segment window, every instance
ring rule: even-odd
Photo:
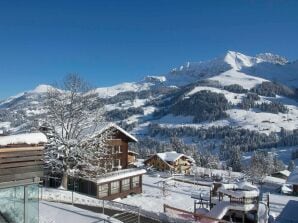
[[[100,198],[108,196],[108,184],[101,184],[103,185],[99,185],[98,188],[98,197]]]
[[[119,167],[120,165],[120,159],[117,159],[113,160],[113,167],[116,168],[114,167]]]
[[[118,181],[113,181],[115,182],[111,182],[111,194],[116,194],[120,192],[120,182]]]
[[[113,154],[113,146],[108,146],[108,149],[107,154]]]
[[[117,145],[113,146],[113,154],[121,153],[120,152],[120,145]]]
[[[122,191],[125,191],[130,190],[130,179],[129,178],[127,179],[123,179],[122,182]]]
[[[132,184],[133,188],[138,187],[139,187],[139,185],[140,177],[138,176],[136,176],[132,178]]]

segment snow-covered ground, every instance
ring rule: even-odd
[[[192,185],[192,184],[175,181],[173,179],[161,178],[157,172],[155,175],[149,175],[147,174],[143,176],[143,193],[122,199],[118,199],[119,202],[132,205],[138,206],[147,211],[159,213],[163,213],[163,205],[165,204],[188,211],[193,211],[194,199],[190,196],[194,191],[199,192],[206,195],[210,193],[210,187],[206,186]],[[165,190],[163,190],[163,182],[165,182]]]
[[[40,217],[39,222],[42,223],[63,223],[67,222],[76,223],[121,223],[121,221],[109,217],[103,214],[97,213],[82,209],[79,208],[68,204],[57,203],[44,201],[41,201],[39,205],[39,215]]]
[[[268,80],[262,78],[251,76],[233,69],[231,69],[217,76],[208,79],[215,81],[218,81],[220,84],[224,86],[233,84],[237,84],[241,86],[246,89],[250,89],[256,86],[257,84],[261,84],[263,82]]]
[[[118,94],[118,93],[130,91],[134,92],[138,92],[143,90],[147,90],[154,84],[145,82],[143,83],[137,83],[131,82],[133,83],[124,83],[116,85],[109,87],[104,87],[98,88],[95,90],[97,94],[98,92],[99,97],[106,98],[112,97]]]
[[[292,159],[291,154],[292,156],[292,151],[296,151],[297,147],[281,147],[279,148],[274,148],[274,150],[270,151],[269,149],[268,152],[274,152],[278,159],[284,162],[287,166]],[[253,152],[245,152],[242,157],[244,162],[248,162],[251,159]],[[298,159],[295,159],[294,161],[298,166]]]

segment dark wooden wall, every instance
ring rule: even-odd
[[[0,148],[0,183],[20,180],[33,179],[37,177],[43,177],[43,146],[32,146],[30,147],[26,147],[4,148]]]

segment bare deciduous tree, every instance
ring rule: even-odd
[[[98,123],[102,121],[100,110],[95,108],[97,107],[95,98],[96,94],[85,81],[76,74],[68,74],[61,85],[57,85],[57,88],[49,88],[47,94],[45,105],[48,112],[47,114],[46,123],[50,130],[47,134],[49,139],[49,143],[46,154],[46,164],[52,167],[52,170],[56,171],[60,170],[63,174],[61,186],[67,189],[67,183],[68,175],[74,175],[82,166],[86,165],[88,159],[85,157],[92,156],[89,151],[85,151],[81,148],[83,144],[83,139],[88,135],[92,134],[96,129]],[[102,142],[98,144],[97,153],[101,153],[106,152],[101,148],[103,144]],[[104,140],[103,136],[100,140]],[[93,152],[96,152],[94,148]]]

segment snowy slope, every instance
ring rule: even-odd
[[[101,98],[107,98],[115,96],[120,93],[123,92],[127,92],[131,91],[133,92],[137,92],[145,90],[149,90],[152,85],[152,83],[136,83],[132,82],[134,83],[124,83],[109,87],[106,87],[98,88],[95,90]]]
[[[258,54],[254,57],[248,56],[238,52],[228,51],[225,55],[209,61],[199,62],[188,62],[178,68],[174,68],[168,75],[167,78],[171,84],[181,85],[208,78],[213,78],[213,80],[217,80],[224,85],[235,83],[242,85],[244,80],[251,80],[248,82],[251,82],[246,88],[254,86],[253,81],[256,84],[261,82],[265,79],[272,80],[276,80],[283,83],[298,87],[298,61],[293,62],[289,62],[283,57],[269,53]],[[214,77],[219,75],[219,78]]]
[[[246,96],[246,93],[237,93],[225,90],[224,86],[235,84],[239,85],[248,91],[263,82],[277,80],[283,83],[298,87],[298,61],[290,62],[283,57],[268,53],[261,54],[254,56],[248,56],[238,52],[229,51],[224,55],[208,61],[196,62],[188,62],[174,69],[164,76],[147,76],[141,82],[123,83],[109,87],[101,87],[96,89],[97,97],[103,100],[106,115],[116,113],[110,119],[123,126],[128,127],[131,132],[142,135],[147,133],[148,126],[153,123],[173,128],[186,126],[194,128],[209,128],[213,126],[231,126],[235,128],[243,128],[268,134],[272,132],[278,132],[282,129],[293,130],[298,128],[298,104],[294,99],[280,96],[270,98],[261,96],[257,103],[270,103],[270,101],[278,101],[289,109],[288,114],[280,113],[275,114],[252,109],[246,110],[240,109],[239,105]],[[53,87],[44,84],[38,86],[33,90],[21,93],[0,102],[0,129],[8,129],[13,132],[28,131],[33,122],[45,116],[46,111],[43,106],[47,90]],[[173,98],[178,98],[173,103],[189,98],[201,91],[208,91],[223,95],[232,106],[226,112],[229,117],[218,120],[194,123],[192,116],[174,115],[170,110],[159,116],[154,116],[161,108],[170,108],[172,104],[166,104]]]

